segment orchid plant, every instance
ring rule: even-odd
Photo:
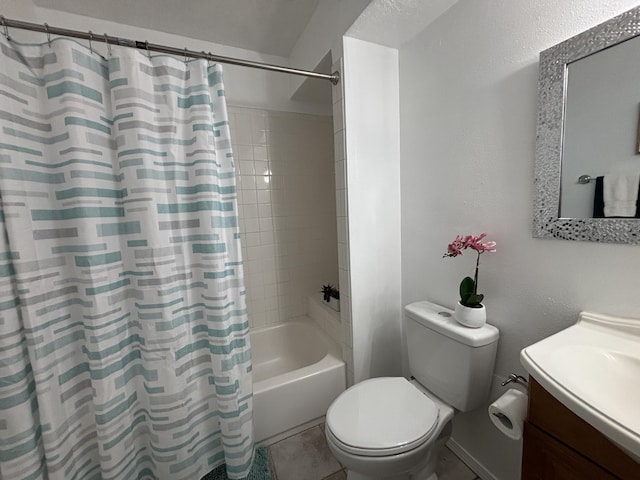
[[[482,233],[477,236],[468,235],[464,236],[457,235],[454,241],[448,245],[447,251],[442,257],[455,257],[462,254],[467,248],[474,250],[477,254],[476,264],[474,278],[468,276],[463,279],[460,285],[460,303],[466,307],[475,308],[481,308],[484,295],[477,293],[479,264],[481,254],[487,252],[491,253],[496,251],[496,242],[489,242],[483,243],[480,241],[486,237],[486,233]]]

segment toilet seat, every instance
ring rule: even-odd
[[[395,455],[415,449],[430,439],[438,424],[440,409],[433,401],[403,377],[384,377],[366,380],[355,385],[345,391],[333,402],[326,415],[327,433],[338,447],[345,451],[355,455],[376,457]]]

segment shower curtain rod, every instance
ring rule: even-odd
[[[314,78],[329,80],[332,84],[337,85],[339,81],[339,71],[329,74],[246,60],[216,55],[209,52],[188,50],[186,47],[182,49],[164,45],[110,36],[106,34],[96,35],[90,31],[86,32],[50,26],[46,23],[38,24],[7,18],[0,14],[0,24],[3,28],[5,36],[10,39],[8,27],[45,33],[50,41],[50,34],[77,38],[89,40],[91,49],[91,42],[101,42],[110,45],[116,45],[148,51],[152,51],[185,57],[205,59],[214,62],[248,67]]]

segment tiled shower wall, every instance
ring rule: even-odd
[[[338,261],[333,124],[331,117],[230,106],[228,110],[236,169],[239,212],[250,326],[255,328],[287,321],[305,314],[307,296],[320,290],[323,283],[338,284]]]
[[[347,189],[346,173],[347,169],[344,122],[344,98],[343,89],[344,81],[340,82],[332,88],[333,108],[333,123],[335,168],[336,174],[335,182],[336,192],[337,228],[339,271],[339,282],[341,294],[341,312],[340,312],[343,359],[346,363],[347,369],[347,386],[353,386],[354,380],[353,345],[351,306],[351,293],[348,218]],[[342,57],[333,62],[332,71],[338,71],[343,79],[343,61]]]

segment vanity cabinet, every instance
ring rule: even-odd
[[[620,449],[601,433],[572,412],[558,401],[530,376],[528,412],[524,427],[524,440],[522,470],[522,480],[640,480],[640,464]]]

